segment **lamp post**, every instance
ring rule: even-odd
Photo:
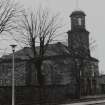
[[[15,64],[14,54],[16,45],[10,45],[12,48],[13,55],[12,62],[12,105],[15,105],[15,79],[14,76],[15,78],[14,73],[14,68],[15,70],[14,62]]]

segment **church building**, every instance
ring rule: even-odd
[[[51,95],[52,94],[56,94],[56,98],[58,94],[64,97],[77,97],[97,94],[99,87],[99,85],[97,81],[99,74],[98,64],[98,60],[96,58],[92,57],[90,53],[89,42],[89,31],[86,29],[85,24],[85,18],[86,14],[82,11],[73,11],[71,15],[70,14],[71,24],[71,28],[72,29],[67,32],[68,38],[68,46],[65,45],[60,42],[52,44],[49,45],[47,50],[45,54],[46,58],[48,58],[43,61],[42,72],[42,73],[44,77],[45,85],[49,87],[53,86],[54,90],[53,91],[49,89]],[[33,86],[37,86],[37,77],[36,75],[37,73],[28,55],[29,53],[32,57],[32,52],[30,48],[26,47],[16,52],[15,53],[15,84],[17,87],[20,86],[29,86],[29,85]],[[0,86],[11,86],[11,79],[12,59],[12,54],[8,55],[6,55],[0,58]]]

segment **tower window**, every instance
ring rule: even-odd
[[[82,19],[80,18],[78,18],[78,24],[81,25],[82,25]]]

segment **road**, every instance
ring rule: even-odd
[[[65,104],[61,104],[64,105],[105,105],[105,100],[93,100],[95,101],[82,102],[77,103]]]
[[[105,105],[105,103],[100,103],[98,104],[92,104],[95,105]]]

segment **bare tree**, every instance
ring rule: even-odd
[[[22,34],[15,37],[14,37],[16,41],[18,41],[26,46],[30,47],[31,51],[32,49],[33,57],[30,56],[30,57],[33,61],[35,65],[35,67],[37,71],[37,76],[38,82],[41,87],[43,87],[44,83],[44,80],[43,75],[41,71],[42,71],[41,69],[45,55],[47,49],[50,43],[51,43],[56,39],[57,41],[56,37],[59,36],[59,33],[61,30],[62,25],[60,24],[62,23],[60,19],[59,20],[59,15],[57,14],[52,16],[48,10],[49,9],[41,9],[43,8],[39,9],[35,12],[36,11],[32,12],[28,13],[30,14],[24,13],[23,12],[23,17],[22,17],[20,22],[18,22],[18,30],[15,30],[20,33]],[[39,48],[39,50],[36,49],[36,46],[40,47]]]
[[[5,32],[11,32],[11,30],[15,28],[15,24],[14,26],[17,17],[21,14],[18,13],[21,11],[19,7],[18,8],[19,5],[13,1],[11,0],[0,0],[0,33]]]

